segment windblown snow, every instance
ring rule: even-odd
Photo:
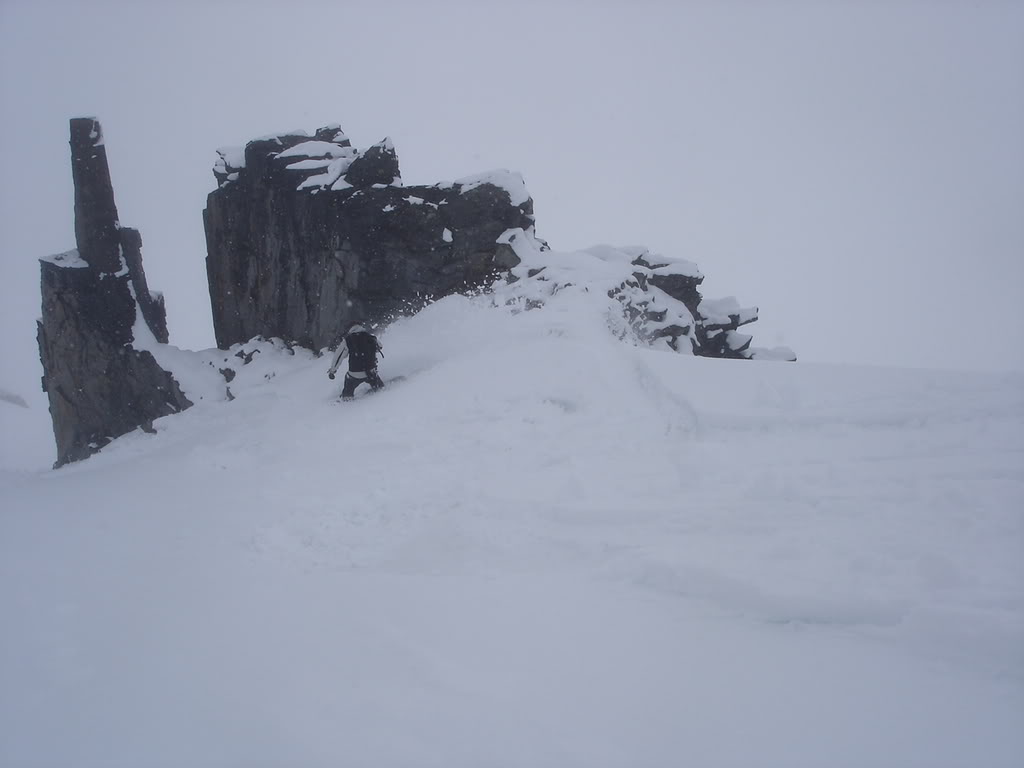
[[[1024,761],[1024,376],[712,360],[623,343],[610,332],[607,295],[565,289],[537,311],[488,296],[446,298],[384,330],[382,375],[408,377],[383,392],[337,404],[338,386],[324,375],[330,360],[274,342],[254,342],[227,352],[160,352],[197,406],[114,442],[90,460],[56,471],[0,472],[0,765],[805,766],[1017,766]],[[228,398],[218,367],[236,370]]]

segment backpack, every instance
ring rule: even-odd
[[[367,331],[357,331],[346,336],[346,342],[348,349],[350,362],[349,369],[353,371],[367,371],[375,369],[377,364],[376,355],[378,348],[377,339]]]

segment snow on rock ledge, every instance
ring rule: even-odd
[[[389,137],[363,152],[356,150],[338,124],[319,128],[312,138],[305,130],[269,135],[251,141],[244,147],[223,147],[218,149],[213,171],[220,187],[237,182],[246,171],[250,177],[257,175],[283,176],[287,185],[289,179],[295,190],[315,193],[329,189],[336,191],[379,184],[401,186],[401,179],[396,151]]]
[[[557,252],[533,235],[532,230],[512,229],[498,237],[498,243],[509,249],[520,263],[509,271],[508,279],[493,286],[496,297],[501,302],[528,310],[544,306],[563,294],[581,292],[608,297],[608,325],[619,336],[682,353],[711,357],[766,360],[796,360],[795,354],[787,348],[768,350],[750,347],[752,338],[735,330],[757,319],[757,308],[742,308],[734,297],[716,300],[703,299],[697,288],[705,278],[695,264],[683,259],[665,257],[641,247],[617,248],[603,245],[576,252]]]
[[[77,249],[72,249],[62,253],[40,258],[40,262],[45,262],[61,268],[81,269],[89,267],[89,263],[82,259]]]

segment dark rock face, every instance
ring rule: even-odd
[[[163,300],[150,294],[142,267],[141,236],[134,230],[119,227],[100,124],[91,118],[71,120],[72,167],[75,186],[75,227],[78,250],[41,260],[42,318],[38,325],[38,340],[44,372],[43,387],[48,394],[58,456],[55,466],[88,457],[114,438],[142,426],[150,428],[153,419],[179,411],[191,405],[169,373],[160,367],[151,352],[139,349],[135,334],[142,328],[154,337],[145,343],[166,342],[167,332]],[[144,323],[136,323],[137,312],[141,312]]]
[[[119,250],[120,243],[118,218],[108,166],[102,130],[98,121],[88,118],[71,119],[70,128],[71,160],[74,189],[75,236],[80,255],[96,270],[106,273],[115,273],[121,269]]]
[[[388,139],[361,153],[355,150],[338,126],[329,126],[310,136],[286,135],[252,141],[243,149],[222,149],[214,173],[221,186],[209,195],[204,217],[208,251],[207,268],[217,344],[221,349],[257,336],[277,337],[315,349],[331,345],[354,319],[376,320],[413,308],[421,301],[486,285],[498,271],[519,262],[512,250],[495,242],[502,233],[511,228],[533,229],[532,203],[519,176],[501,171],[444,185],[401,187],[397,155]]]
[[[397,155],[393,146],[389,141],[384,141],[372,147],[355,158],[345,173],[345,180],[354,187],[359,188],[369,187],[376,184],[385,185],[391,185],[396,179],[400,179],[400,173]]]

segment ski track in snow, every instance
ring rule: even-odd
[[[616,343],[598,312],[569,303],[519,315],[455,296],[387,329],[382,374],[409,378],[372,397],[337,405],[325,358],[263,353],[232,382],[234,402],[208,402],[114,442],[90,460],[53,472],[4,471],[0,528],[0,765],[851,765],[1020,765],[1024,752],[1024,376],[695,359]]]

